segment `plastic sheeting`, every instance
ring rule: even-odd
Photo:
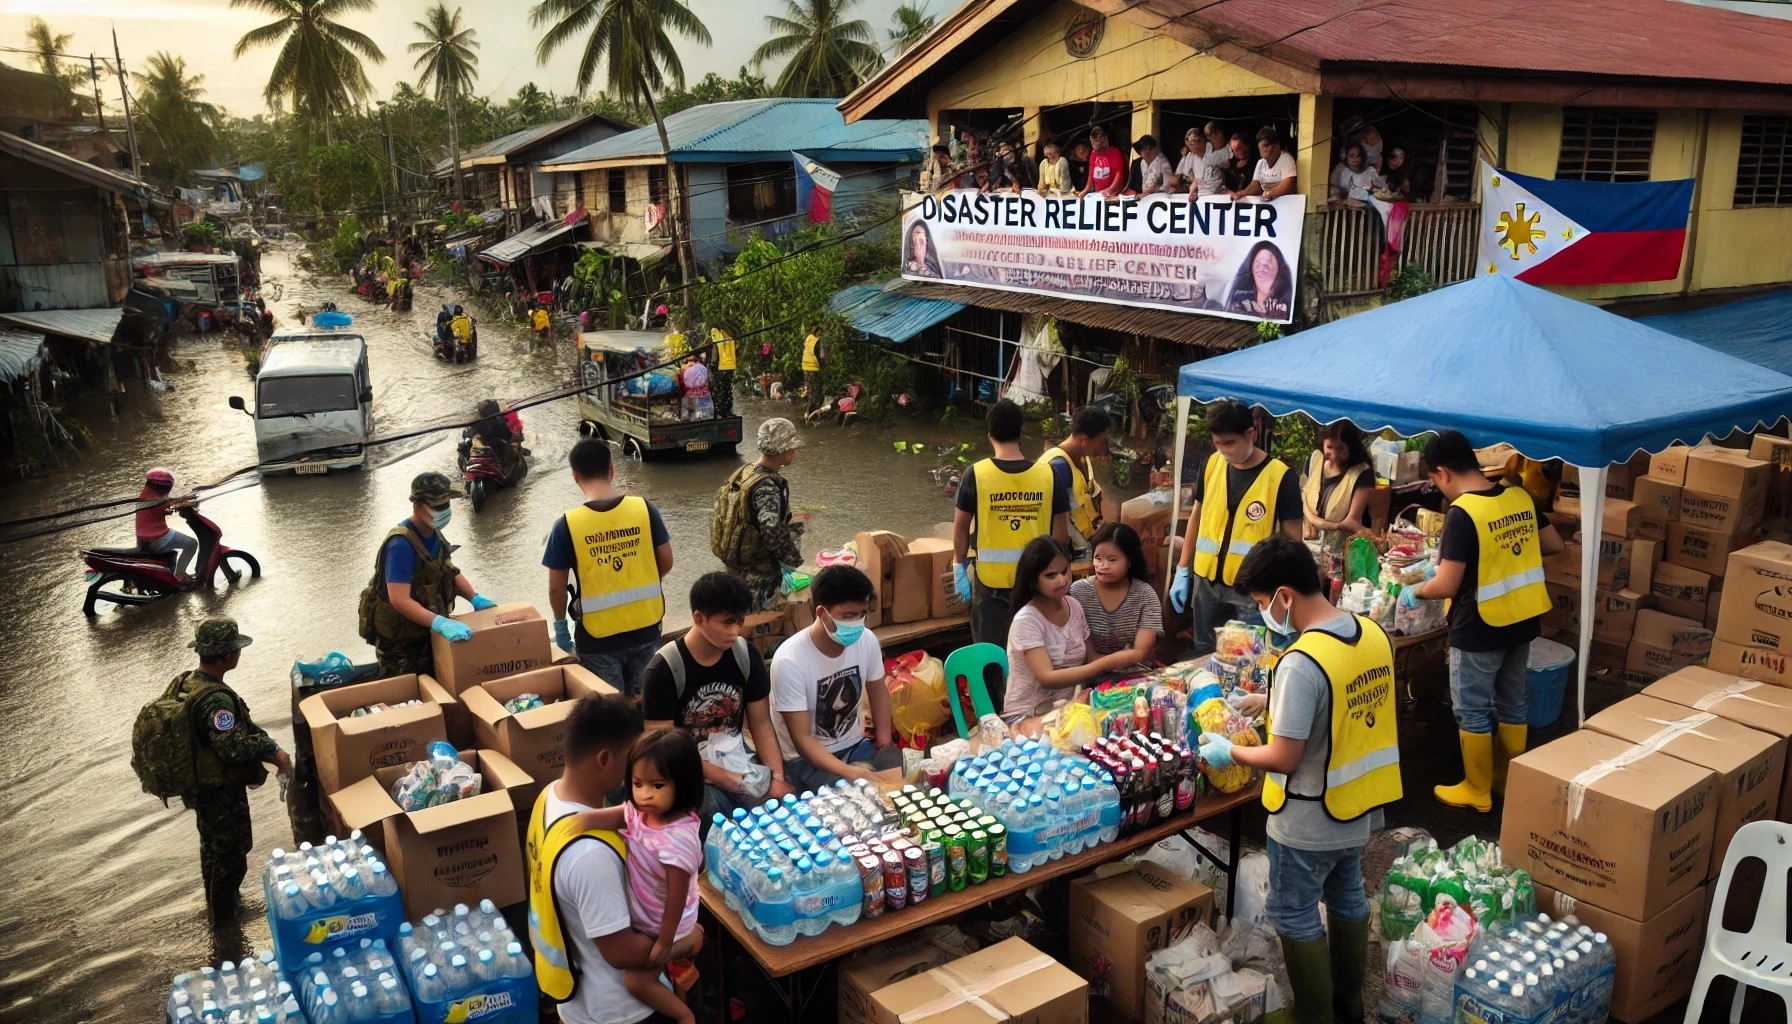
[[[1728,304],[1694,311],[1641,318],[1638,322],[1721,352],[1792,376],[1792,288]]]

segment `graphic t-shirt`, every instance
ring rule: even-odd
[[[1088,187],[1091,191],[1104,192],[1115,186],[1117,181],[1123,180],[1127,172],[1127,164],[1124,156],[1117,148],[1110,146],[1099,150],[1092,152],[1089,160]]]
[[[881,647],[875,634],[868,629],[857,642],[836,657],[828,657],[816,647],[810,631],[806,629],[781,643],[774,656],[771,671],[774,726],[781,751],[788,760],[800,757],[782,713],[787,712],[808,712],[811,716],[811,734],[828,752],[837,754],[853,747],[865,734],[860,720],[866,686],[883,680],[884,670]]]
[[[650,661],[643,683],[643,716],[649,722],[671,721],[675,727],[686,729],[700,743],[711,735],[742,733],[746,705],[767,699],[771,686],[767,665],[755,647],[748,646],[748,674],[744,679],[733,651],[725,651],[713,666],[699,665],[682,639],[676,641],[677,656],[684,660],[685,688],[680,698],[670,666],[657,655]]]

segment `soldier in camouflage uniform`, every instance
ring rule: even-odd
[[[471,639],[471,628],[450,618],[457,595],[467,597],[475,611],[491,607],[496,603],[478,593],[450,559],[451,546],[439,532],[452,520],[451,499],[462,494],[443,473],[425,472],[413,478],[411,491],[412,515],[392,529],[382,542],[373,577],[359,598],[360,635],[376,648],[381,671],[385,676],[434,673],[431,632],[457,643]]]
[[[240,887],[247,870],[247,857],[254,843],[246,788],[263,784],[268,776],[264,764],[273,764],[282,775],[290,772],[291,760],[272,737],[252,722],[247,704],[223,681],[226,674],[238,666],[241,650],[253,641],[240,634],[234,618],[215,618],[202,621],[190,646],[199,656],[199,667],[177,678],[180,694],[192,698],[190,719],[195,731],[197,788],[182,800],[195,811],[200,840],[201,871],[208,905],[214,924],[228,920],[237,913]]]
[[[805,524],[794,520],[790,508],[788,484],[779,471],[793,462],[796,450],[804,445],[793,423],[784,417],[763,421],[755,436],[761,459],[735,472],[717,495],[712,528],[712,551],[730,573],[745,582],[753,596],[755,610],[765,610],[774,602],[787,575],[804,564],[800,546]]]

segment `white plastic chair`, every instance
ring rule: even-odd
[[[1788,870],[1792,870],[1792,824],[1767,820],[1749,823],[1737,831],[1726,853],[1707,930],[1705,946],[1683,1024],[1697,1024],[1712,981],[1721,974],[1738,982],[1729,1017],[1730,1024],[1740,1024],[1744,998],[1751,987],[1772,991],[1782,998],[1792,1021],[1792,943],[1787,942],[1787,898]],[[1761,859],[1767,867],[1762,896],[1749,933],[1726,931],[1723,921],[1735,869],[1743,859],[1751,857]]]

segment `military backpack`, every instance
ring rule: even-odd
[[[226,688],[219,684],[203,685],[183,695],[187,674],[176,677],[163,694],[142,706],[133,726],[131,764],[145,792],[162,800],[165,806],[170,798],[191,795],[198,787],[198,738],[192,725],[191,708],[197,700]]]

